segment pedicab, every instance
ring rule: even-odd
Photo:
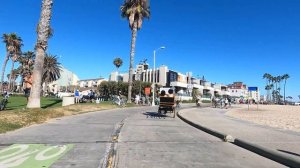
[[[159,106],[158,109],[158,113],[161,114],[163,110],[165,115],[168,112],[173,113],[172,116],[174,118],[175,118],[176,112],[176,108],[175,97],[166,97],[160,96]]]

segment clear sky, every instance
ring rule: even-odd
[[[262,91],[266,82],[262,78],[263,74],[267,72],[275,76],[287,73],[291,76],[287,84],[287,96],[293,96],[295,101],[300,93],[300,0],[191,0],[187,1],[171,0],[152,0],[150,4],[151,8],[151,18],[144,21],[142,29],[138,33],[136,47],[135,64],[144,59],[148,59],[148,63],[153,67],[153,50],[161,46],[166,46],[165,50],[157,51],[156,66],[164,64],[173,70],[183,73],[190,71],[196,76],[204,76],[208,81],[227,84],[237,81],[242,81],[249,86],[259,86]],[[108,77],[111,71],[116,70],[112,63],[114,58],[121,57],[124,63],[119,71],[128,71],[131,34],[127,20],[120,17],[120,7],[124,0],[54,0],[53,13],[51,25],[54,30],[54,35],[49,41],[48,52],[58,56],[63,66],[77,74],[80,79],[95,78],[101,76]],[[36,40],[36,28],[40,15],[41,0],[1,0],[0,19],[0,34],[15,32],[23,39],[24,45],[22,51],[33,50]],[[0,42],[0,64],[2,64],[5,53],[5,44]]]

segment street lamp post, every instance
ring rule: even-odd
[[[158,49],[154,50],[153,53],[153,72],[152,70],[153,74],[153,82],[152,80],[153,85],[152,98],[152,106],[155,106],[155,62],[156,50],[157,50],[157,51],[161,49],[165,49],[165,47],[163,46],[159,47]]]

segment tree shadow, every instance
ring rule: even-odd
[[[278,151],[289,154],[300,157],[300,154],[294,153],[292,152],[279,149],[277,149]]]
[[[53,100],[53,103],[47,104],[42,106],[41,108],[45,109],[46,108],[54,106],[57,104],[58,104],[62,102],[62,100],[58,99],[57,100]]]
[[[166,114],[155,112],[146,112],[142,114],[148,116],[145,118],[153,118],[164,119],[169,116],[166,115]]]

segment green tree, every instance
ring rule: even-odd
[[[122,66],[123,62],[124,61],[120,58],[116,58],[113,60],[113,64],[116,66],[117,70]]]
[[[192,90],[192,94],[193,100],[197,100],[197,97],[201,95],[200,91],[198,90],[200,89],[194,88]]]
[[[1,83],[0,88],[2,92],[3,90],[2,85],[4,80],[4,76],[7,63],[10,57],[15,56],[17,56],[21,50],[22,43],[22,39],[15,33],[11,33],[9,34],[3,34],[2,38],[4,43],[6,44],[6,55],[4,59],[4,61],[2,67],[1,79]]]
[[[150,10],[149,1],[147,0],[125,0],[122,6],[121,7],[121,15],[123,18],[127,18],[129,21],[129,26],[132,32],[131,44],[130,55],[129,77],[128,94],[128,102],[131,103],[131,96],[133,77],[133,69],[135,50],[137,32],[142,26],[143,19],[145,18],[149,18],[150,16]]]
[[[290,76],[288,74],[285,74],[282,76],[282,80],[284,80],[284,101],[285,103],[285,99],[286,87],[286,82],[288,78],[289,80]]]
[[[19,66],[17,69],[18,69],[18,73],[21,77],[21,86],[23,86],[23,82],[26,75],[30,73],[31,74],[32,74],[33,68],[35,57],[35,53],[31,51],[27,51],[27,52],[22,53],[20,57],[18,58]]]
[[[12,93],[13,92],[15,91],[15,82],[19,75],[19,73],[18,69],[13,69],[15,70],[12,70],[10,74],[7,75],[7,76],[10,80],[10,82],[8,86],[8,87]]]
[[[61,75],[60,73],[62,68],[60,62],[59,64],[57,56],[49,54],[46,54],[44,61],[44,66],[43,70],[42,83],[44,83],[44,91],[47,91],[48,84],[59,79]]]
[[[272,85],[271,85],[272,75],[268,74],[270,73],[266,73],[263,75],[263,79],[266,79],[266,84],[265,89],[267,92],[267,99],[269,102],[270,98],[270,90],[273,88],[269,86],[274,86]]]
[[[44,59],[45,55],[48,45],[48,38],[53,35],[50,27],[51,13],[53,2],[53,0],[42,0],[42,8],[40,18],[37,29],[37,42],[35,47],[36,53],[36,57],[34,65],[33,74],[33,82],[29,99],[27,106],[29,108],[39,108],[41,107],[40,96],[42,80],[43,71]]]

